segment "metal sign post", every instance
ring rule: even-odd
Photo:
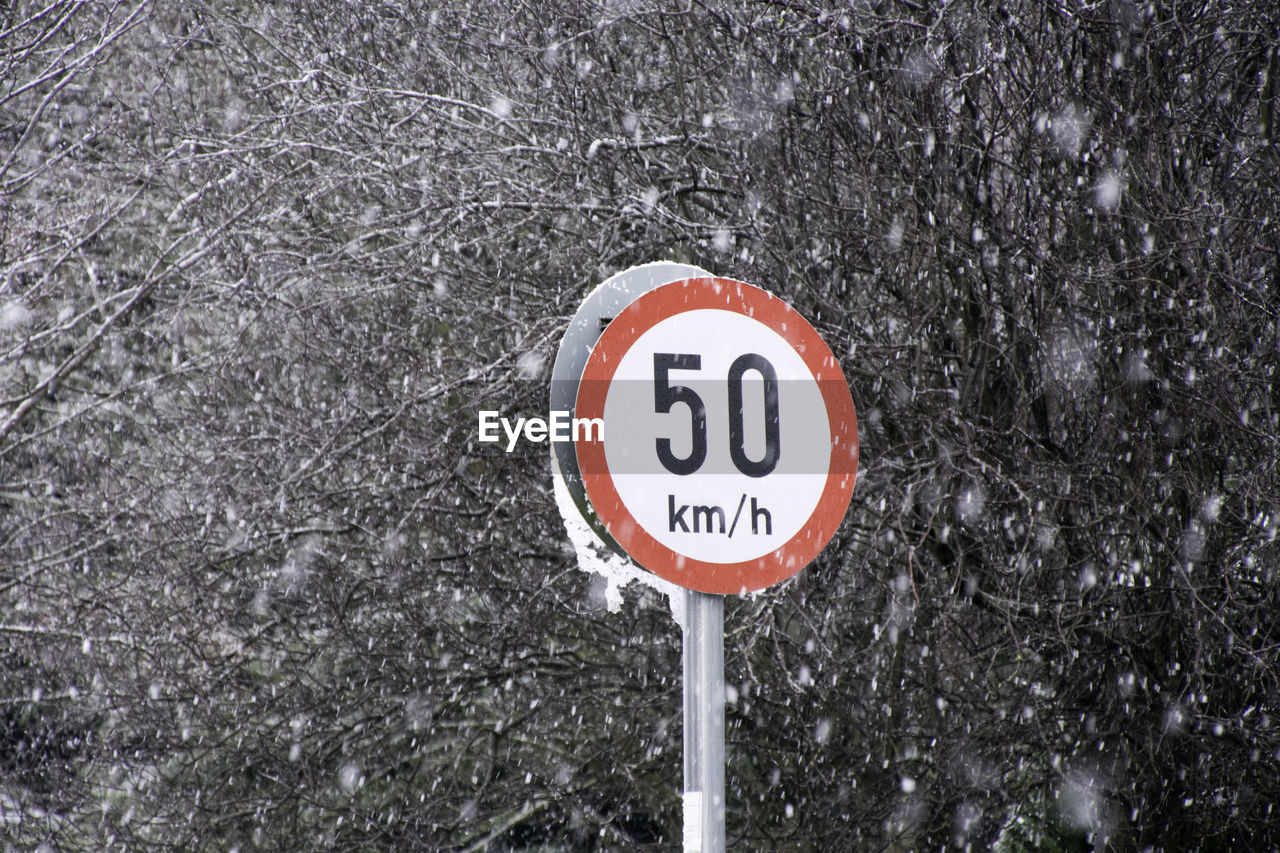
[[[683,853],[725,853],[724,738],[723,596],[687,590],[685,594],[685,620],[683,637],[684,785],[683,804],[684,812]]]

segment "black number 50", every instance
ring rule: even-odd
[[[778,388],[776,371],[770,362],[759,354],[749,353],[739,356],[730,366],[727,379],[729,410],[729,452],[735,467],[743,474],[755,478],[764,477],[773,471],[777,464],[780,450]],[[694,390],[686,386],[670,384],[670,370],[700,370],[702,358],[695,354],[654,353],[654,397],[655,413],[668,413],[676,403],[683,403],[689,408],[691,419],[691,447],[688,455],[682,458],[672,452],[670,438],[658,438],[655,443],[659,461],[671,473],[679,475],[693,474],[705,462],[707,447],[706,411],[704,403]],[[765,453],[759,460],[752,460],[746,455],[745,442],[743,392],[743,375],[752,369],[762,376],[764,388],[764,423]]]

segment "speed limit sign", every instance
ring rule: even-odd
[[[578,388],[576,416],[603,422],[603,439],[575,439],[577,460],[591,505],[613,539],[643,567],[680,586],[707,593],[730,594],[759,590],[793,575],[817,556],[839,527],[851,499],[858,459],[857,419],[846,381],[835,357],[812,326],[790,307],[764,290],[731,279],[704,277],[670,282],[639,296],[610,321],[591,351]]]

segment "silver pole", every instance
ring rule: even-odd
[[[722,596],[687,590],[685,596],[685,619],[683,636],[684,816],[683,853],[725,853],[724,746],[723,601]]]

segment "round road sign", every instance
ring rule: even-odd
[[[817,555],[838,529],[850,501],[858,459],[856,416],[846,381],[835,357],[812,326],[782,301],[755,286],[723,278],[702,277],[667,283],[638,297],[610,321],[591,351],[578,388],[575,416],[603,420],[603,439],[575,441],[577,460],[590,502],[612,538],[643,567],[672,582],[702,592],[728,594],[759,590],[795,574]]]
[[[576,311],[564,334],[553,365],[550,395],[550,412],[564,412],[570,418],[574,418],[580,378],[594,344],[612,319],[637,297],[663,284],[681,279],[712,275],[700,267],[668,261],[658,261],[632,267],[611,276],[590,292]],[[572,444],[565,442],[551,442],[555,473],[563,483],[579,514],[604,545],[621,554],[623,550],[614,542],[590,508]]]

